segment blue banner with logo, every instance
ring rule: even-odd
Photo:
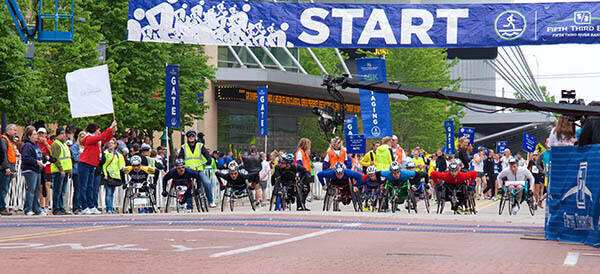
[[[353,134],[351,135],[347,135],[346,137],[347,153],[352,154],[362,153],[362,154],[366,153],[366,140],[364,135],[360,134]]]
[[[496,153],[500,154],[504,153],[504,152],[508,147],[508,142],[506,141],[498,141],[496,145]]]
[[[258,122],[258,126],[259,136],[267,136],[268,132],[268,114],[267,110],[268,106],[268,86],[261,86],[257,88],[257,100]]]
[[[537,139],[533,136],[525,132],[523,134],[523,142],[522,146],[523,150],[528,152],[531,153],[535,151],[537,144]]]
[[[349,117],[345,117],[344,122],[344,132],[346,136],[349,135],[353,135],[358,134],[357,116],[349,116]]]
[[[467,127],[460,127],[459,130],[459,139],[463,137],[467,138],[469,140],[470,144],[474,144],[475,132],[475,128]]]
[[[576,146],[564,146],[552,147],[551,154],[550,182],[548,185],[547,210],[545,230],[546,239],[581,243],[600,248],[600,205],[599,201],[600,195],[600,161],[598,155],[600,155],[600,145],[589,145],[581,148]]]
[[[449,120],[444,122],[444,127],[446,138],[446,144],[443,151],[446,154],[454,154],[456,153],[455,146],[454,128],[454,124],[452,120]]]
[[[389,48],[408,48],[427,47],[432,48],[487,47],[573,43],[586,44],[600,43],[600,4],[591,2],[486,4],[347,4],[293,3],[252,1],[178,0],[129,0],[127,31],[128,40],[134,41],[216,45],[286,47]]]
[[[384,93],[378,93],[364,89],[359,89],[361,111],[361,115],[365,137],[368,139],[381,138],[388,136],[392,136],[392,130],[390,108],[389,95]],[[377,58],[361,58],[356,60],[358,78],[379,81],[387,81],[387,73],[385,59]]]
[[[180,127],[179,99],[179,90],[178,69],[178,65],[166,65],[166,88],[165,93],[166,97],[165,120],[166,127]]]

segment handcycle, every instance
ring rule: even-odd
[[[172,181],[171,181],[166,199],[166,204],[164,210],[165,213],[168,213],[172,205],[175,204],[176,212],[184,212],[184,207],[187,201],[185,193],[189,191],[192,196],[193,203],[196,205],[198,212],[208,212],[208,200],[205,192],[203,187],[196,187],[196,180],[191,180],[186,184],[176,184]]]
[[[352,182],[348,181],[347,185],[338,185],[328,184],[326,189],[326,193],[323,206],[323,211],[329,211],[333,206],[333,211],[341,211],[339,207],[339,203],[345,200],[350,199],[356,212],[362,211],[362,206],[359,194],[354,192]],[[344,194],[344,189],[348,187],[349,194]]]
[[[499,215],[502,215],[504,209],[507,203],[509,204],[509,215],[513,214],[511,210],[514,206],[520,207],[520,204],[524,201],[526,201],[531,215],[534,216],[536,210],[533,193],[529,189],[529,181],[506,181],[503,188],[499,202]],[[518,190],[514,190],[509,187],[511,185],[523,185],[523,187]],[[522,192],[523,193],[521,198],[519,200],[518,194]]]
[[[291,205],[295,202],[299,203],[299,206],[304,207],[303,200],[304,195],[303,192],[303,188],[299,181],[285,184],[278,180],[273,187],[272,193],[270,201],[269,211],[275,210],[276,211],[280,211],[291,210]],[[273,207],[275,204],[275,208]]]
[[[154,213],[158,212],[156,205],[156,197],[155,186],[147,180],[142,182],[134,182],[128,181],[125,185],[125,193],[123,201],[122,212],[124,214],[128,213],[132,214],[136,206],[136,201],[141,200],[144,206],[140,208],[149,213]]]
[[[417,186],[414,192],[409,186],[408,191],[408,203],[409,201],[408,214],[412,208],[417,214],[417,197],[416,195],[420,193],[423,195],[423,199],[427,213],[430,213],[430,195],[429,190],[426,186],[424,181],[421,181],[418,187]]]
[[[229,203],[230,211],[234,212],[234,206],[236,200],[242,199],[248,197],[252,210],[255,211],[256,207],[254,196],[253,196],[249,185],[246,183],[243,185],[232,185],[228,183],[225,185],[225,189],[223,190],[223,194],[221,206],[221,212],[223,212],[226,204],[227,204],[227,199],[229,199]],[[221,183],[221,178],[217,177],[217,178]]]

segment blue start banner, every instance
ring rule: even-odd
[[[454,132],[454,124],[452,120],[449,120],[444,122],[444,126],[446,138],[446,144],[443,151],[446,154],[454,154],[456,153],[455,149]]]
[[[504,152],[508,147],[508,142],[506,141],[498,141],[496,147],[496,153],[500,154],[504,153]]]
[[[392,136],[392,130],[390,108],[389,95],[385,93],[378,93],[364,89],[359,89],[362,122],[366,139],[381,138],[388,136]],[[361,58],[356,60],[358,78],[376,81],[387,81],[387,72],[385,59],[377,58]]]
[[[166,88],[165,92],[166,96],[165,121],[166,127],[180,127],[179,100],[179,92],[178,69],[178,65],[166,65]]]
[[[362,154],[366,153],[366,140],[364,135],[360,134],[353,134],[351,135],[347,135],[346,137],[347,153],[352,154]]]
[[[551,162],[549,190],[547,201],[547,210],[545,230],[546,239],[582,243],[596,247],[600,247],[600,205],[599,201],[600,195],[600,145],[590,145],[585,147],[565,146],[551,147]]]
[[[267,110],[268,106],[268,90],[267,86],[261,86],[257,88],[257,100],[258,122],[258,126],[259,136],[267,136],[268,132],[268,114]]]
[[[350,117],[345,117],[344,122],[344,132],[346,136],[349,135],[353,135],[358,134],[357,117],[355,116],[348,116]]]
[[[600,3],[586,2],[552,3],[422,5],[400,4],[332,4],[224,1],[202,0],[130,0],[127,26],[128,40],[135,41],[217,45],[284,47],[388,48],[411,47],[449,48],[458,47],[488,47],[572,43],[589,44],[600,43]]]
[[[474,144],[475,130],[475,128],[467,127],[460,127],[459,130],[459,139],[463,137],[467,138],[469,140],[470,144]]]
[[[537,144],[537,139],[533,136],[525,132],[524,131],[523,138],[523,142],[522,147],[524,151],[531,153],[535,151]]]

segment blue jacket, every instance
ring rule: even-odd
[[[326,183],[324,179],[327,178],[331,180],[339,180],[335,174],[335,170],[333,169],[329,169],[331,170],[322,171],[317,174],[320,183],[325,187]],[[341,180],[355,179],[358,183],[362,181],[362,174],[356,172],[349,169],[345,169],[343,178]]]
[[[42,161],[42,153],[41,149],[37,143],[32,143],[29,139],[25,139],[25,143],[22,149],[21,158],[22,156],[22,162],[21,167],[22,171],[33,171],[39,174],[43,169],[38,165],[38,161]]]
[[[394,178],[390,171],[389,170],[383,171],[380,172],[381,177],[384,177],[387,181],[392,182],[404,182],[408,180],[416,175],[416,172],[403,169],[402,168],[400,176],[398,179]]]
[[[78,163],[80,156],[79,149],[79,145],[77,142],[73,142],[75,143],[71,146],[70,151],[72,157],[73,163],[73,174],[78,175]]]

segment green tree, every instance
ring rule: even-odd
[[[38,85],[39,77],[31,65],[31,61],[24,58],[25,53],[27,49],[26,44],[22,42],[14,29],[14,23],[8,11],[4,9],[0,11],[0,113],[5,113],[9,123],[14,123],[22,125],[27,124],[42,116],[42,110],[45,104],[45,90]]]
[[[421,97],[415,97],[403,102],[390,102],[393,132],[398,136],[400,144],[407,150],[414,147],[419,146],[427,151],[432,152],[442,147],[445,141],[443,126],[444,120],[454,120],[456,130],[460,127],[460,120],[464,115],[460,106],[448,101]],[[435,89],[458,90],[461,79],[451,79],[449,69],[456,64],[457,60],[449,62],[444,49],[389,49],[389,54],[385,56],[388,76],[388,81],[395,81],[401,84]],[[368,57],[375,57],[374,53],[366,52]]]

